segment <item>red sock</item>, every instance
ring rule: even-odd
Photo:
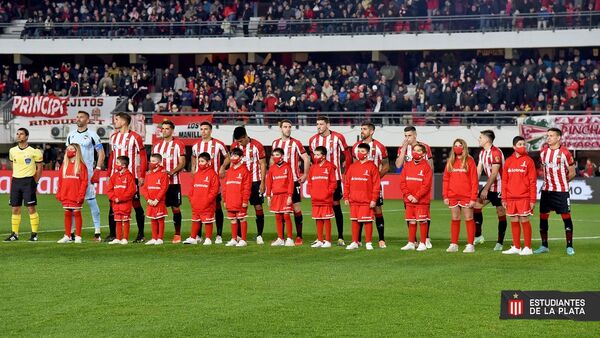
[[[322,242],[323,240],[323,221],[322,219],[318,219],[316,220],[317,236],[317,240]]]
[[[451,244],[458,244],[458,242],[460,231],[460,220],[452,220],[451,223]]]
[[[197,237],[199,232],[201,228],[201,223],[198,221],[192,221],[192,225],[190,237],[194,239]]]
[[[154,240],[158,239],[158,219],[151,219],[151,225],[152,235],[152,239]]]
[[[118,240],[122,240],[123,236],[123,221],[116,221],[116,237]]]
[[[426,242],[428,226],[428,222],[424,221],[426,222],[421,222],[419,223],[420,231],[420,241],[421,243],[425,243]]]
[[[293,236],[293,230],[291,218],[289,213],[286,213],[283,215],[285,222],[287,237],[288,238],[292,238]]]
[[[368,243],[372,242],[373,224],[372,222],[366,222],[365,224],[364,222],[365,230],[365,239],[367,243]]]
[[[73,213],[74,213],[75,221],[75,235],[81,237],[82,231],[82,226],[83,224],[81,212],[80,210],[74,210]]]
[[[531,224],[529,220],[526,221],[522,223],[524,238],[524,243],[525,247],[531,248],[532,230]]]
[[[414,223],[410,222],[408,226],[409,226],[409,230],[408,241],[411,242],[416,242],[416,235],[417,227],[416,223]]]
[[[325,239],[326,241],[331,242],[331,221],[330,219],[326,219],[322,221],[324,221],[325,229]]]
[[[206,223],[205,226],[205,232],[207,240],[212,238],[213,227],[213,223]]]
[[[238,225],[237,220],[233,220],[231,224],[231,228],[232,238],[233,240],[237,240],[238,234]]]
[[[276,228],[278,239],[283,239],[283,215],[278,213],[275,214],[276,222]]]
[[[157,238],[162,240],[164,237],[165,222],[165,218],[161,218],[159,219],[158,220],[158,234],[156,235],[159,237]]]
[[[359,233],[360,227],[359,222],[355,220],[352,220],[352,241],[356,243],[358,243],[360,239],[359,237]]]
[[[473,244],[475,235],[476,225],[474,220],[472,219],[465,221],[466,225],[467,233],[467,243],[469,244]]]
[[[129,239],[130,225],[130,221],[128,220],[123,222],[124,231],[123,234],[125,240],[127,240]]]
[[[69,237],[71,236],[72,221],[73,211],[69,209],[68,209],[64,211],[64,221],[65,235]]]
[[[247,237],[248,224],[246,220],[242,220],[241,222],[240,220],[241,232],[241,236],[242,240],[246,241]]]
[[[520,248],[520,224],[517,220],[517,222],[511,222],[512,235],[513,241],[513,246],[517,248]]]

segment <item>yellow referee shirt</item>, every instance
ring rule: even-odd
[[[29,146],[24,149],[19,148],[19,146],[15,146],[9,150],[9,159],[12,163],[13,169],[13,178],[20,178],[31,177],[35,176],[36,170],[36,164],[43,162],[43,156],[41,150]]]

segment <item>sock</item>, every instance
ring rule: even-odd
[[[354,220],[352,220],[352,242],[357,243],[360,241],[360,238],[358,233],[359,231],[360,226],[358,221]]]
[[[248,224],[246,220],[245,219],[239,222],[241,227],[241,236],[242,240],[246,241],[247,237]]]
[[[333,205],[333,208],[335,216],[336,224],[338,232],[338,237],[339,239],[343,239],[343,216],[342,212],[341,205]]]
[[[175,231],[174,235],[181,235],[181,228],[182,218],[181,211],[179,210],[173,211],[174,233]]]
[[[503,244],[504,239],[507,227],[507,221],[506,216],[498,216],[498,236],[497,243]],[[520,238],[519,236],[519,240],[520,242]]]
[[[365,239],[367,243],[371,243],[372,241],[373,227],[373,223],[371,222],[366,222],[365,225]]]
[[[39,214],[36,212],[32,214],[30,214],[30,219],[31,229],[32,233],[37,233],[38,231],[40,219],[39,218]]]
[[[151,219],[151,227],[152,239],[154,240],[158,239],[158,219]]]
[[[476,231],[476,224],[474,220],[472,219],[465,221],[466,225],[467,235],[467,243],[469,244],[473,244],[474,242],[475,235]]]
[[[421,243],[425,244],[427,237],[427,232],[428,226],[427,222],[420,222],[419,226],[420,228],[420,239]]]
[[[294,218],[296,230],[297,237],[298,237],[302,238],[303,222],[303,216],[302,211],[294,211]]]
[[[323,221],[322,219],[318,219],[316,220],[317,236],[317,240],[321,242],[323,241]]]
[[[114,212],[112,206],[109,209],[109,237],[116,237],[116,223],[114,217]]]
[[[427,222],[427,229],[426,238],[430,238],[430,228],[431,222],[429,219]]]
[[[233,220],[231,224],[232,239],[235,240],[237,240],[238,232],[238,224],[237,220]]]
[[[517,220],[517,222],[512,222],[511,220],[511,226],[513,242],[513,246],[517,248],[520,248],[520,224]]]
[[[82,231],[82,226],[83,224],[81,210],[74,210],[73,212],[75,220],[75,235],[81,237]]]
[[[242,230],[241,227],[241,223],[239,219],[237,221],[236,219],[237,229],[238,237],[240,233],[241,235]],[[236,239],[237,241],[237,237],[236,235]]]
[[[100,215],[100,211],[96,198],[91,198],[93,199],[88,199],[87,202],[88,206],[89,206],[93,221],[95,234],[100,234],[101,232]]]
[[[451,223],[451,244],[458,244],[458,242],[460,231],[460,220],[452,220]]]
[[[563,213],[565,214],[561,214],[563,221],[565,229],[566,241],[567,247],[572,247],[573,245],[573,225],[570,213]]]
[[[256,210],[256,218],[257,232],[257,236],[262,236],[264,228],[264,212],[261,208],[260,210]]]
[[[522,223],[524,238],[524,246],[530,248],[531,248],[532,230],[531,224],[529,220],[526,221]]]
[[[141,206],[137,206],[136,208],[135,206],[136,223],[138,228],[138,237],[144,237],[144,227],[145,217],[144,210]],[[126,222],[129,223],[129,222],[130,221]],[[135,205],[135,200],[134,203]]]
[[[213,223],[205,223],[205,230],[206,238],[208,239],[212,239],[213,229]]]
[[[116,239],[121,240],[123,237],[123,222],[121,221],[115,221]]]
[[[476,227],[475,228],[475,237],[478,237],[482,235],[482,228],[483,220],[482,209],[473,208],[473,219],[475,223]]]
[[[417,227],[416,223],[409,223],[409,230],[408,241],[411,242],[416,242],[416,235]]]
[[[158,239],[159,239],[163,240],[164,238],[165,220],[165,218],[160,218],[158,221]]]
[[[11,222],[12,232],[15,232],[13,233],[18,234],[21,221],[21,215],[19,214],[12,214],[11,217]]]
[[[540,233],[542,244],[544,247],[548,248],[548,227],[549,229],[548,222],[549,214],[547,213],[540,213]]]
[[[278,239],[283,239],[283,215],[278,213],[276,215],[275,213],[276,223],[276,228]]]
[[[70,237],[72,224],[72,220],[73,214],[72,210],[65,210],[64,213],[64,221],[65,235],[69,237]]]
[[[286,231],[287,238],[292,238],[293,234],[292,222],[291,217],[289,213],[284,213],[283,215],[285,223]]]
[[[358,233],[359,243],[362,238],[363,224],[364,223],[359,223],[359,231]]]
[[[190,237],[194,239],[198,236],[201,230],[201,223],[198,221],[192,221],[192,225]]]
[[[129,240],[130,226],[130,221],[128,220],[123,222],[123,237],[125,240]]]
[[[323,220],[325,228],[325,240],[329,242],[331,242],[331,221],[330,219],[327,219]]]
[[[376,216],[375,222],[378,234],[379,240],[380,241],[385,241],[384,232],[384,219],[383,214],[379,214],[378,216],[376,213],[375,217]]]
[[[222,236],[222,234],[224,223],[224,216],[223,211],[220,204],[218,204],[218,205],[215,212],[215,217],[216,223],[217,235]]]

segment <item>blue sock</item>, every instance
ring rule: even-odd
[[[87,202],[90,209],[94,226],[95,229],[95,233],[98,234],[101,232],[100,227],[100,212],[98,204],[96,199],[94,198],[92,199],[88,199]]]

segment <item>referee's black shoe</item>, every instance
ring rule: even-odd
[[[33,232],[32,231],[29,241],[35,242],[39,240],[38,239],[37,233]]]
[[[143,243],[145,242],[145,238],[144,238],[143,234],[138,234],[136,238],[133,243]]]
[[[18,241],[19,239],[17,234],[13,232],[12,231],[11,235],[4,240],[5,242]]]
[[[104,242],[109,243],[113,241],[115,238],[116,240],[116,237],[111,235],[107,236],[104,240]]]

